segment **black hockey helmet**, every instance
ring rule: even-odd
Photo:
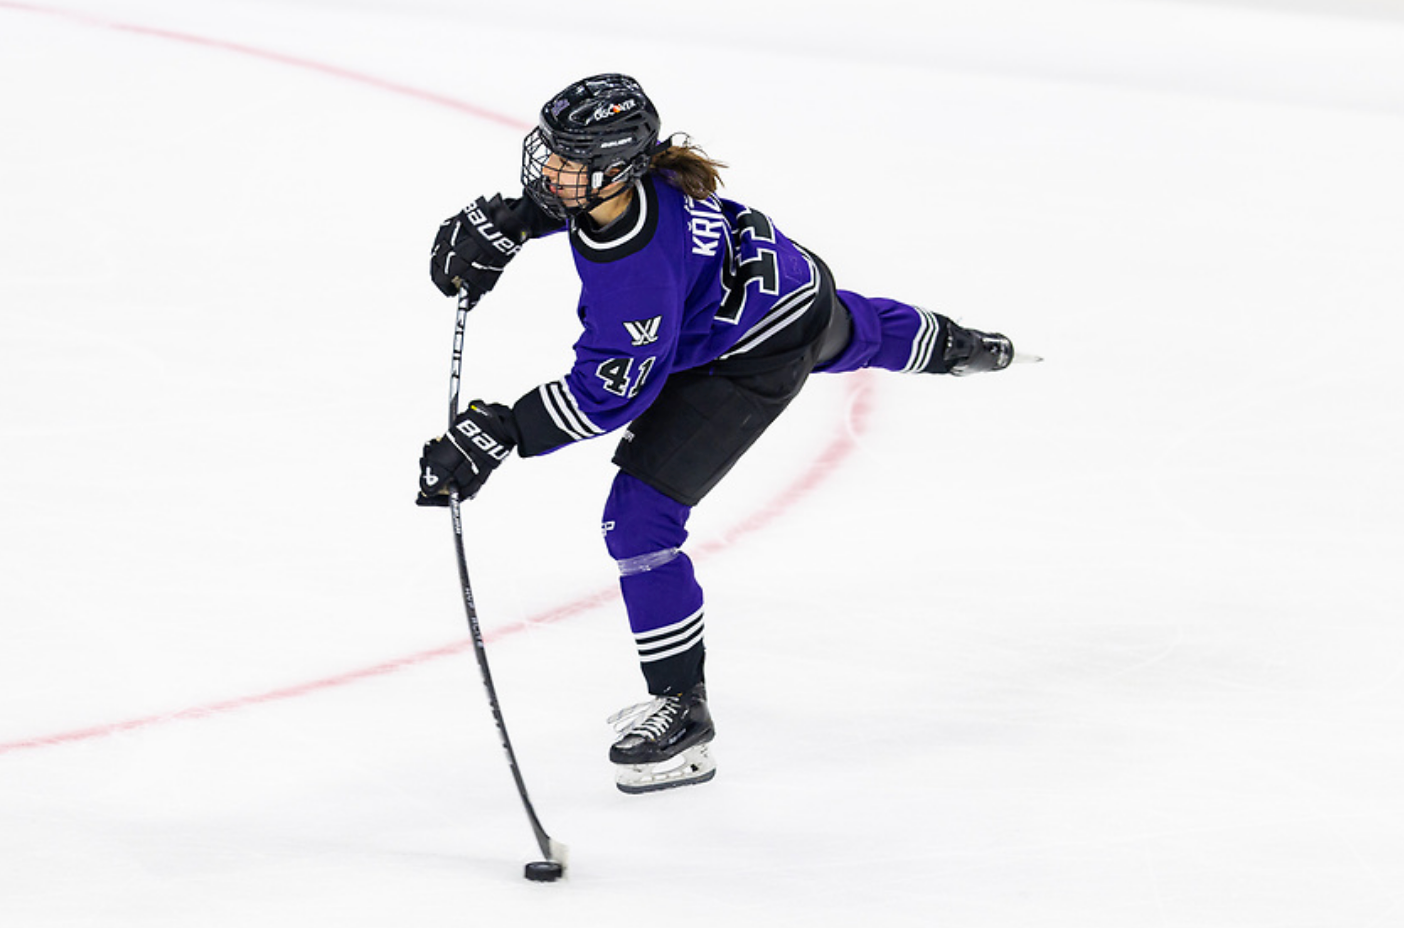
[[[600,196],[601,189],[616,182],[626,182],[646,173],[657,145],[661,121],[656,109],[636,80],[621,74],[601,74],[575,82],[548,101],[541,110],[538,127],[525,137],[523,148],[522,183],[527,194],[547,212],[561,219],[587,211],[608,198]],[[551,156],[585,167],[584,189],[576,190],[568,206],[560,192],[554,191],[544,170]]]

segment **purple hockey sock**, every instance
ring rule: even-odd
[[[870,367],[905,373],[942,373],[945,317],[900,301],[883,298],[869,298],[850,291],[838,290],[838,297],[849,311],[853,325],[853,335],[847,348],[829,363],[816,368],[816,372],[839,373]]]
[[[607,548],[619,566],[621,591],[649,692],[654,695],[681,694],[703,680],[703,592],[695,577],[691,561],[681,549],[687,537],[685,526],[692,508],[674,500],[637,479],[621,472],[616,477],[604,510],[603,527]]]

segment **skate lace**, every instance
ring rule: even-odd
[[[614,726],[616,732],[623,734],[639,734],[654,740],[664,733],[681,711],[682,701],[676,697],[660,697],[647,702],[634,705],[621,710],[609,717],[608,723]]]

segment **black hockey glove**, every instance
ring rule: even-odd
[[[1014,348],[1010,339],[999,333],[988,334],[977,330],[966,329],[948,320],[946,342],[943,354],[943,361],[947,373],[958,376],[981,372],[1002,370],[1010,365],[1014,356]]]
[[[458,490],[460,498],[473,498],[483,486],[491,472],[505,460],[520,440],[511,408],[500,404],[489,404],[475,399],[457,419],[447,435],[431,440],[424,445],[420,463],[420,488],[416,503],[422,506],[448,506],[450,488]]]
[[[517,200],[505,200],[495,194],[490,201],[480,197],[461,212],[443,222],[436,236],[431,255],[430,277],[437,288],[447,296],[455,296],[462,287],[468,288],[470,297],[475,301],[494,287],[503,270],[533,233],[528,222],[518,215]]]

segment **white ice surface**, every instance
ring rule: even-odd
[[[165,0],[0,1],[0,926],[762,925],[1385,928],[1404,923],[1404,493],[1404,17],[1397,2],[943,2],[642,4]],[[427,247],[437,222],[474,196],[515,182],[519,140],[540,101],[577,76],[610,68],[636,73],[659,102],[668,130],[688,131],[731,168],[727,188],[825,256],[846,288],[906,297],[1013,338],[1048,361],[979,378],[821,377],[694,518],[693,546],[707,594],[718,779],[692,791],[628,798],[612,789],[604,716],[644,695],[596,522],[610,474],[608,439],[504,468],[466,513],[473,578],[500,693],[538,812],[573,855],[569,881],[547,888],[520,879],[536,852],[497,743],[466,637],[446,515],[410,506],[419,442],[443,428],[452,309],[426,282]],[[470,321],[465,392],[505,400],[562,371],[574,336],[573,277],[562,241],[533,244]]]

